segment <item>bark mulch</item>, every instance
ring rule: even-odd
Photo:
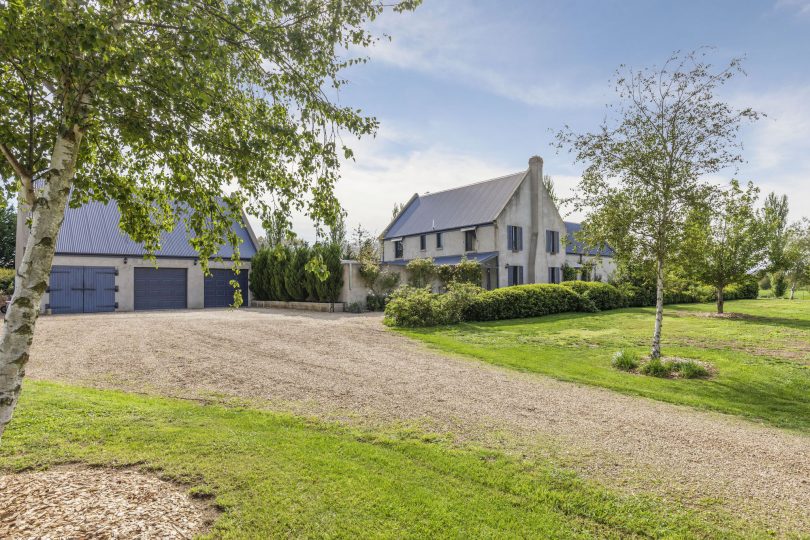
[[[0,476],[0,538],[9,539],[153,539],[191,539],[211,525],[213,511],[203,503],[192,499],[183,488],[150,475],[129,469],[74,468],[61,467],[42,472],[27,472]]]

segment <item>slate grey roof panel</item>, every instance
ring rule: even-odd
[[[469,253],[465,256],[467,260],[475,261],[482,263],[492,259],[498,256],[498,252],[483,252],[481,253]],[[463,256],[444,256],[432,258],[436,265],[455,265],[459,263]],[[411,260],[403,260],[390,261],[386,261],[382,264],[397,266],[405,266]]]
[[[574,236],[575,233],[581,230],[581,223],[565,222],[567,236],[566,251],[567,254],[581,254],[591,256],[614,257],[614,251],[608,246],[606,246],[602,249],[587,249],[587,246],[581,242],[577,241]]]
[[[461,187],[419,196],[410,204],[390,227],[385,235],[385,239],[407,236],[430,232],[483,224],[494,221],[528,172],[524,171],[517,173]]]
[[[142,244],[135,242],[119,229],[120,213],[115,201],[108,204],[92,201],[78,208],[68,208],[57,241],[56,254],[95,255],[108,255],[142,257],[145,253]],[[172,232],[163,232],[161,239],[161,249],[155,254],[159,257],[198,257],[197,253],[190,244],[184,224],[181,219]],[[250,235],[239,217],[232,227],[242,241],[239,247],[240,259],[245,260],[249,259],[257,252]],[[232,247],[228,244],[221,247],[217,255],[225,260],[233,255]]]

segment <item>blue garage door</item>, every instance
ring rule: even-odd
[[[236,279],[239,283],[244,304],[246,305],[248,300],[248,270],[241,270],[237,276],[231,269],[210,269],[211,276],[206,276],[204,283],[204,307],[208,308],[215,307],[226,307],[232,305],[234,296],[234,289],[230,283],[231,279]]]
[[[52,267],[49,289],[49,307],[54,314],[75,313],[112,312],[116,309],[115,298],[116,287],[115,282],[116,269],[112,267],[66,266],[57,266]]]
[[[185,268],[162,268],[136,267],[134,283],[134,310],[185,309],[187,305],[187,272]]]

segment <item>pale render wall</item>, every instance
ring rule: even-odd
[[[601,281],[607,282],[613,276],[616,271],[617,266],[615,260],[611,257],[604,257],[598,258],[591,256],[575,254],[566,254],[565,259],[569,266],[575,267],[585,263],[593,261],[595,263],[594,270],[594,275],[598,275],[601,276]]]
[[[442,231],[443,249],[436,249],[436,232],[426,233],[426,250],[420,250],[420,235],[403,237],[403,258],[407,260],[418,258],[450,256],[460,256],[465,254],[464,231],[458,230]],[[476,236],[475,251],[480,253],[496,251],[496,228],[492,223],[476,227]],[[384,257],[384,262],[390,262],[395,260],[394,242],[390,240],[385,240],[383,245]]]
[[[497,235],[496,240],[499,253],[499,286],[503,287],[508,286],[508,272],[505,264],[524,266],[524,282],[529,283],[548,283],[548,267],[562,267],[565,257],[563,242],[565,237],[565,223],[541,183],[539,191],[539,229],[536,262],[536,273],[534,277],[528,275],[529,242],[531,242],[531,177],[528,173],[496,221]],[[523,250],[518,252],[508,251],[507,227],[511,225],[523,227]],[[546,253],[546,230],[555,230],[559,232],[561,241],[558,254],[553,255]]]
[[[134,311],[134,267],[155,267],[152,262],[134,257],[129,257],[125,265],[123,256],[76,256],[58,255],[54,257],[53,266],[96,266],[113,267],[119,271],[115,282],[119,289],[115,294],[115,300],[118,304],[118,311]],[[200,266],[194,264],[194,260],[189,259],[159,258],[157,262],[157,268],[187,268],[187,293],[188,309],[204,308],[204,276]],[[209,268],[232,268],[231,261],[220,262],[210,261]],[[249,306],[250,298],[250,291],[242,291],[244,304]],[[49,293],[44,293],[42,301],[42,311],[49,302]],[[242,261],[241,270],[250,270],[250,261]]]
[[[360,265],[358,261],[348,260],[342,261],[343,267],[343,285],[337,302],[366,304],[366,297],[370,292],[367,288],[359,273]]]

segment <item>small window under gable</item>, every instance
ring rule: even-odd
[[[436,236],[436,248],[439,249],[443,249],[443,242],[442,233],[437,231]]]
[[[426,238],[426,234],[422,234],[421,236],[420,234],[420,249],[421,251],[425,251],[426,249],[426,245],[427,241]]]
[[[403,258],[403,241],[401,240],[398,240],[394,241],[394,255],[396,259],[400,259]]]
[[[513,226],[509,225],[507,228],[507,249],[517,252],[523,250],[523,228],[519,226]]]
[[[555,254],[559,253],[560,243],[560,238],[559,231],[553,230],[546,230],[546,252],[550,254]]]
[[[464,231],[465,237],[465,251],[469,252],[471,251],[475,251],[475,244],[476,234],[475,229],[472,229]]]

